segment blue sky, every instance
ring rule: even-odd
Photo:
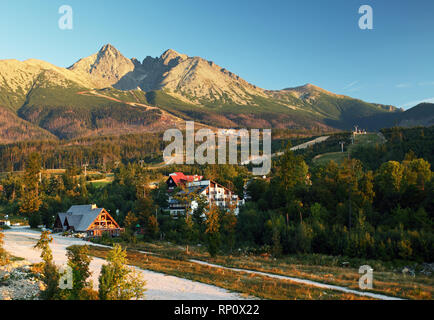
[[[84,1],[78,0],[2,0],[0,4],[0,59],[14,58],[20,60],[35,58],[45,60],[59,66],[68,67],[80,58],[95,53],[104,43],[110,43],[116,47],[128,58],[135,57],[142,61],[146,56],[158,56],[168,48],[193,56],[201,56],[239,75],[248,81],[266,89],[279,89],[311,83],[336,93],[344,94],[372,102],[410,107],[422,100],[434,100],[434,1],[350,0],[270,0],[266,1],[246,0],[183,0],[171,1],[125,0],[121,1],[99,0]],[[374,30],[362,30],[358,27],[359,7],[365,3],[373,7]],[[73,8],[73,30],[66,31],[58,29],[59,7],[65,4]]]

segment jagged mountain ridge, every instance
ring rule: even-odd
[[[172,93],[178,93],[193,103],[200,103],[206,100],[216,100],[224,102],[234,102],[238,104],[245,105],[253,102],[249,95],[265,96],[264,90],[256,87],[234,74],[210,61],[197,57],[190,57],[170,49],[164,52],[160,57],[154,58],[148,56],[141,62],[136,59],[127,59],[112,45],[108,44],[102,47],[99,52],[86,58],[80,60],[69,68],[69,70],[89,74],[92,79],[100,88],[110,86],[122,90],[131,90],[139,88],[144,91],[167,89]]]
[[[42,128],[41,136],[49,132],[58,137],[67,139],[82,136],[163,130],[182,120],[193,120],[215,127],[289,128],[325,131],[350,128],[359,119],[383,119],[377,123],[386,123],[389,115],[402,113],[396,107],[371,103],[330,92],[311,84],[280,90],[265,90],[254,85],[212,62],[199,57],[190,57],[170,49],[155,58],[148,56],[141,62],[135,58],[129,59],[113,46],[107,43],[95,54],[79,60],[68,68],[61,68],[40,60],[29,60],[22,62],[15,60],[0,60],[0,108],[6,108],[35,128]],[[17,139],[23,139],[21,133]]]

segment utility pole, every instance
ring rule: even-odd
[[[87,174],[87,166],[90,164],[87,163],[83,165],[83,166],[85,170],[84,175],[86,178]]]

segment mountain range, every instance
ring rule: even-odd
[[[218,127],[283,128],[321,132],[348,129],[357,124],[371,130],[394,125],[432,125],[434,121],[434,104],[422,104],[405,111],[390,105],[371,103],[330,92],[311,84],[280,90],[267,90],[256,86],[212,62],[199,57],[190,57],[170,49],[166,51],[159,57],[147,57],[141,62],[135,58],[129,59],[113,46],[107,43],[95,54],[79,60],[68,68],[62,68],[43,61],[31,59],[22,62],[15,60],[0,60],[0,143],[34,139],[68,139],[87,136],[119,134],[141,132],[158,132],[175,126],[181,127],[185,120],[194,120],[205,126]]]

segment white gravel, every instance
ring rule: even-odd
[[[185,279],[136,268],[136,270],[142,273],[146,283],[146,295],[145,299],[150,300],[236,300],[245,299],[240,294],[231,292],[225,289]],[[12,229],[4,231],[5,239],[5,243],[4,248],[10,253],[15,256],[24,258],[31,263],[36,263],[41,262],[40,251],[33,248],[40,236],[40,232],[21,227],[13,227]],[[53,258],[57,266],[66,265],[66,249],[68,246],[75,245],[95,244],[74,238],[63,237],[55,234],[53,237],[53,241],[50,246],[53,252]],[[98,284],[98,278],[101,267],[105,262],[105,260],[94,257],[90,265],[94,287],[97,288]]]

